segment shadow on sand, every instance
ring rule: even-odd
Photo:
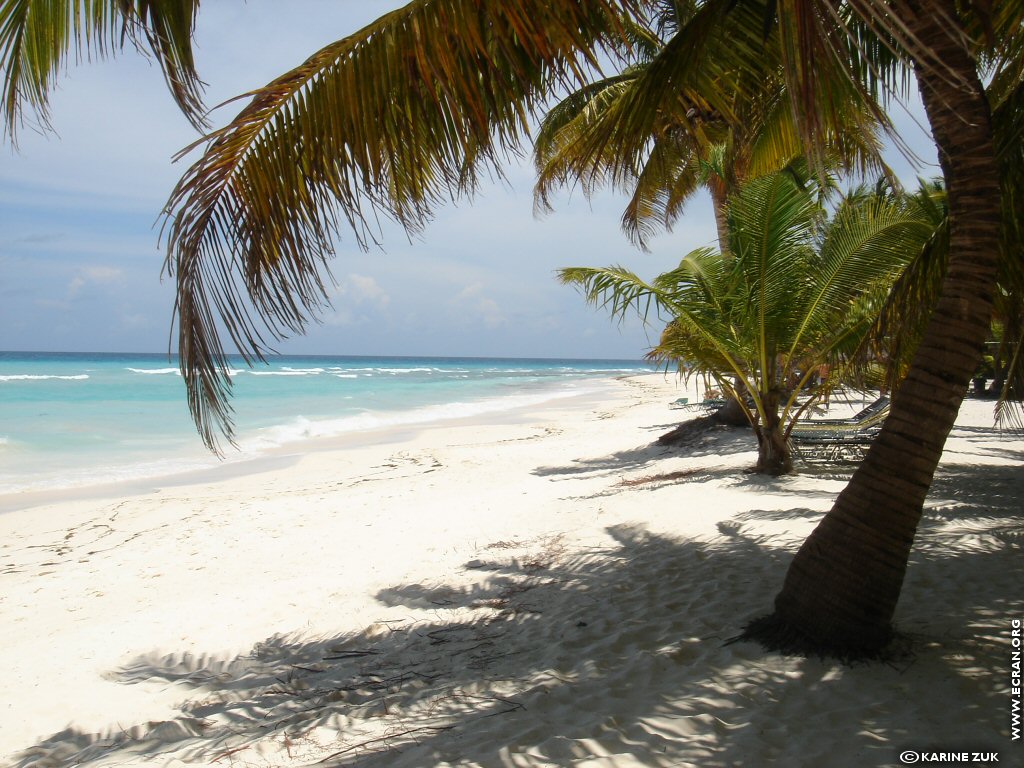
[[[143,655],[111,674],[122,684],[174,686],[183,701],[176,719],[97,734],[66,730],[43,740],[14,758],[14,766],[110,765],[140,762],[232,765],[311,764],[358,766],[428,766],[442,764],[493,766],[557,765],[728,766],[780,764],[828,766],[895,766],[901,748],[1007,749],[1009,617],[1024,614],[1020,469],[1012,466],[945,468],[935,481],[942,503],[922,524],[898,619],[914,638],[913,650],[900,664],[845,668],[829,661],[768,656],[753,644],[722,645],[752,617],[768,609],[792,554],[748,528],[758,513],[743,514],[719,527],[721,535],[707,542],[672,538],[627,525],[609,529],[614,546],[566,555],[554,542],[512,559],[500,541],[486,550],[490,559],[466,564],[481,577],[467,589],[438,584],[399,584],[377,594],[382,604],[407,606],[411,617],[328,638],[270,637],[244,656]],[[806,519],[816,513],[797,508],[764,512],[777,521]]]

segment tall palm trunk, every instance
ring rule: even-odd
[[[832,508],[796,554],[775,604],[775,613],[750,625],[744,635],[781,650],[825,652],[842,656],[870,655],[882,649],[892,637],[892,621],[923,504],[946,440],[979,359],[989,326],[1000,228],[1000,192],[989,106],[974,63],[958,30],[948,29],[956,15],[953,0],[892,3],[921,52],[914,52],[920,89],[939,152],[948,192],[951,258],[942,294],[907,377],[893,399],[891,413],[870,452]]]
[[[711,195],[720,252],[726,255],[729,251],[729,227],[727,211],[729,188],[724,180],[712,177],[708,181],[707,185]],[[717,422],[731,426],[744,427],[749,426],[749,420],[739,400],[747,394],[740,380],[737,376],[734,380],[734,387],[737,397],[728,397],[723,405],[715,412],[714,417]]]

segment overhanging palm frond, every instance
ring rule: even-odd
[[[800,132],[793,96],[785,89],[778,34],[761,31],[772,4],[758,0],[664,4],[663,16],[676,22],[659,28],[671,33],[655,56],[640,60],[619,75],[570,95],[546,117],[537,140],[537,208],[547,211],[552,188],[579,183],[587,196],[603,185],[632,195],[623,217],[623,230],[642,247],[659,229],[670,229],[686,200],[699,186],[698,170],[724,152],[716,180],[706,183],[717,192],[716,215],[721,218],[721,202],[745,180],[774,172],[806,152],[806,137]],[[879,108],[866,94],[857,93],[859,100],[839,99],[816,120],[816,140],[820,146],[817,174],[824,176],[828,169],[856,170],[862,174],[887,170],[881,160]],[[815,73],[816,83],[827,91],[833,78],[845,98],[851,96],[850,72],[832,63],[829,78]],[[851,47],[838,24],[832,31],[845,56]]]
[[[190,408],[206,443],[213,446],[218,428],[231,437],[225,350],[216,332],[221,320],[236,349],[250,361],[267,352],[266,341],[299,332],[325,302],[326,265],[338,229],[347,225],[361,247],[375,242],[379,217],[396,220],[411,232],[425,225],[438,203],[472,192],[481,170],[500,173],[500,162],[520,148],[532,112],[554,87],[579,85],[596,65],[601,44],[622,37],[623,15],[635,15],[640,3],[633,0],[580,0],[552,4],[535,0],[415,0],[350,36],[325,47],[300,66],[259,90],[231,123],[204,139],[204,155],[189,168],[170,197],[165,224],[169,271],[178,278],[177,313],[182,370],[190,395]]]
[[[573,148],[617,98],[627,90],[636,77],[636,70],[628,69],[622,73],[587,84],[549,109],[543,118],[534,141],[534,164],[538,175],[534,189],[535,211],[551,212],[550,196],[553,190],[565,184],[578,180],[582,183],[584,194],[589,196],[593,189],[605,183],[605,170],[599,158],[588,158],[586,167],[581,166]]]
[[[628,97],[631,89],[636,87],[642,68],[633,67],[618,75],[587,86],[572,94],[550,110],[543,120],[535,142],[534,153],[538,176],[535,186],[535,210],[551,211],[550,194],[556,188],[578,183],[588,198],[600,188],[609,187],[631,195],[623,216],[623,229],[632,240],[643,248],[659,228],[668,228],[681,207],[678,201],[687,197],[698,187],[698,165],[694,158],[701,154],[696,135],[683,124],[666,121],[650,139],[648,150],[635,166],[623,162],[619,145],[613,142],[602,143],[599,151],[593,151],[592,138],[606,129],[606,120],[618,109],[617,102]],[[706,102],[695,93],[687,92],[680,98],[687,100],[693,110],[706,108]]]
[[[746,340],[736,335],[727,306],[733,279],[730,260],[710,249],[698,249],[687,255],[674,270],[662,274],[649,283],[622,267],[596,268],[573,267],[559,270],[558,276],[561,283],[577,287],[589,303],[607,310],[613,318],[621,319],[634,310],[647,322],[653,309],[661,319],[671,319],[659,343],[647,357],[655,362],[676,362],[681,359],[678,346],[666,346],[672,338],[692,349],[702,351],[693,358],[703,364],[711,359],[715,365],[703,365],[701,369],[717,373],[729,372],[742,377],[747,373],[740,361]]]
[[[607,310],[613,319],[622,320],[633,309],[646,323],[653,308],[658,314],[670,314],[671,297],[667,292],[647,283],[631,271],[619,266],[604,268],[573,267],[561,269],[556,273],[561,284],[574,286],[581,292],[588,303]]]
[[[593,176],[596,169],[608,180],[632,180],[644,165],[653,139],[671,131],[681,131],[685,140],[710,146],[720,140],[718,133],[707,135],[707,131],[720,132],[729,122],[734,122],[735,90],[727,86],[735,70],[762,73],[765,52],[763,41],[747,46],[728,46],[729,36],[743,31],[741,17],[750,14],[743,3],[738,7],[730,0],[708,0],[695,11],[687,24],[667,41],[656,57],[636,69],[628,83],[599,114],[591,115],[571,139],[571,156],[565,159],[577,177]]]
[[[199,0],[3,0],[0,4],[0,69],[4,74],[3,110],[7,130],[13,137],[23,121],[26,108],[33,111],[43,125],[48,126],[49,98],[56,77],[69,61],[91,55],[105,56],[114,53],[128,43],[143,51],[148,50],[155,54],[173,97],[193,125],[201,129],[204,125],[201,82],[195,70],[191,41]]]

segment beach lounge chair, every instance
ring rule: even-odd
[[[671,409],[683,410],[693,412],[702,411],[708,414],[716,411],[724,405],[726,400],[718,398],[708,398],[698,402],[689,402],[688,398],[680,398],[668,405]]]
[[[847,419],[815,420],[798,423],[792,430],[789,437],[795,458],[806,463],[821,462],[856,462],[861,461],[880,430],[889,410],[889,399],[883,396],[857,414]]]
[[[799,423],[798,427],[806,426],[811,427],[834,425],[852,425],[861,424],[879,414],[887,414],[890,406],[890,399],[886,396],[881,396],[873,402],[857,413],[850,417],[837,419],[817,419]]]

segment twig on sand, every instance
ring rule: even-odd
[[[639,478],[627,479],[621,480],[617,485],[621,487],[630,487],[661,482],[670,482],[689,478],[706,472],[706,470],[700,469],[691,469],[662,474],[645,476]]]
[[[217,763],[224,758],[229,757],[235,754],[243,751],[249,749],[249,745],[245,745],[237,748],[231,749],[221,753],[215,758],[211,762]]]
[[[359,650],[336,652],[336,655],[322,657],[326,660],[343,660],[353,658],[357,658],[375,655],[380,655],[380,651],[373,650],[367,649],[369,650]]]
[[[385,735],[380,737],[357,743],[329,755],[318,761],[318,764],[322,764],[355,750],[366,748],[370,745],[381,742],[387,742],[401,737],[423,732],[441,732],[454,729],[456,725],[447,725],[445,726],[423,726]]]

